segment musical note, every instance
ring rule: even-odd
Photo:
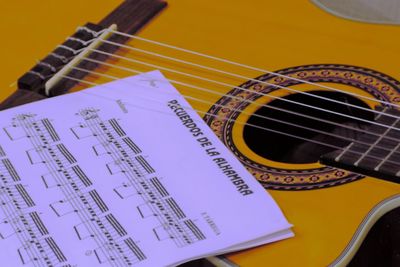
[[[41,266],[54,266],[60,263],[66,263],[67,260],[56,243],[52,238],[47,228],[38,213],[34,210],[36,205],[33,199],[26,188],[20,182],[20,177],[16,171],[11,161],[7,157],[3,149],[1,155],[3,158],[0,162],[0,175],[2,178],[0,181],[1,194],[0,195],[0,200],[2,204],[0,207],[0,219],[2,219],[0,226],[0,237],[3,239],[15,238],[20,241],[21,247],[17,251],[22,264],[26,264],[30,262],[35,263]],[[24,121],[33,117],[31,116],[20,116]]]
[[[274,221],[274,214],[278,209],[270,204],[256,214],[253,208],[256,200],[265,200],[265,191],[261,188],[257,189],[254,181],[224,148],[195,114],[188,111],[183,113],[194,122],[226,160],[230,159],[237,172],[250,187],[254,187],[254,196],[241,198],[229,176],[216,167],[213,156],[208,157],[202,146],[175,110],[178,100],[187,105],[171,87],[172,94],[161,94],[140,87],[125,91],[127,96],[140,90],[141,96],[149,92],[148,100],[160,94],[161,102],[157,104],[133,97],[134,103],[129,103],[119,95],[124,86],[117,81],[115,90],[106,90],[105,86],[38,102],[0,112],[0,257],[7,259],[6,266],[161,266],[174,265],[194,257],[227,250],[245,243],[245,238],[254,238],[255,234],[265,230],[257,228],[256,218]],[[233,234],[242,225],[251,225],[250,234],[242,232],[239,238]],[[288,225],[273,224],[274,229],[283,229],[282,236],[289,236]],[[152,128],[160,133],[156,139],[147,136]],[[193,152],[197,160],[182,156]],[[227,220],[239,214],[240,218],[233,221]],[[272,235],[266,230],[266,240]],[[91,102],[95,107],[85,107]],[[219,199],[222,191],[225,198]],[[172,139],[179,140],[176,144]]]
[[[32,164],[43,164],[49,173],[40,176],[46,188],[51,189],[57,189],[65,197],[48,205],[58,218],[68,216],[72,216],[78,219],[81,223],[72,227],[77,234],[78,239],[82,240],[90,237],[98,247],[96,255],[101,255],[105,258],[98,261],[111,261],[119,265],[126,265],[128,261],[132,261],[132,256],[134,252],[126,253],[126,250],[104,250],[103,244],[109,243],[119,247],[127,245],[120,240],[121,236],[126,235],[126,232],[114,216],[110,213],[106,204],[96,190],[87,190],[92,186],[92,182],[81,168],[76,158],[63,143],[55,128],[52,124],[50,119],[46,118],[42,119],[36,119],[35,116],[16,116],[14,121],[15,125],[23,129],[26,134],[30,136],[30,141],[33,147],[27,151],[28,158]],[[71,129],[75,136],[80,139],[87,137],[86,126],[80,126]],[[88,109],[81,112],[89,120],[96,119],[98,116],[95,109]],[[123,133],[117,121],[112,121],[116,131]],[[114,163],[121,165],[121,160]],[[94,132],[89,136],[97,136]]]
[[[95,138],[98,144],[94,148],[96,155],[111,159],[113,161],[104,163],[111,176],[112,175],[123,174],[127,181],[121,186],[113,189],[121,199],[126,199],[136,195],[141,197],[144,204],[136,206],[141,218],[147,218],[152,217],[156,218],[162,227],[157,229],[162,229],[167,233],[163,234],[160,233],[156,234],[157,238],[164,236],[171,240],[179,247],[189,245],[206,238],[191,219],[190,224],[186,223],[188,218],[179,205],[170,195],[157,176],[156,170],[151,165],[144,155],[142,149],[128,136],[123,128],[115,118],[103,120],[99,114],[99,110],[96,114],[91,107],[90,110],[83,110],[79,112],[84,121],[81,123],[86,131],[86,136],[91,136]]]

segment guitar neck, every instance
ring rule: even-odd
[[[400,137],[400,131],[398,130],[400,126],[400,111],[394,108],[385,107],[377,110],[380,111],[371,124],[365,129],[365,133],[358,138],[357,142],[353,142],[343,149],[334,151],[326,155],[322,156],[321,161],[324,164],[349,170],[393,182],[400,183],[400,169],[398,163],[400,160],[400,144],[398,141]]]

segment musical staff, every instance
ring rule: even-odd
[[[28,138],[32,146],[26,153],[32,165],[41,164],[48,172],[41,176],[44,186],[49,190],[58,190],[64,198],[48,205],[57,217],[73,216],[81,222],[72,227],[79,240],[91,240],[93,245],[91,254],[96,257],[100,264],[107,263],[112,266],[129,266],[147,258],[133,240],[126,242],[130,237],[114,216],[110,212],[106,204],[96,190],[92,188],[92,182],[79,165],[75,157],[62,142],[59,134],[49,118],[39,119],[33,114],[22,114],[14,117],[12,127],[4,129],[11,140],[17,141],[24,137]],[[61,251],[55,249],[55,243],[50,240],[46,240],[49,247],[53,248],[57,259],[61,259]],[[136,248],[132,250],[132,241]]]
[[[106,266],[120,267],[129,266],[145,267],[160,266],[174,266],[197,258],[274,241],[292,236],[289,224],[272,199],[218,139],[189,105],[165,79],[160,72],[154,72],[113,82],[104,86],[21,106],[0,112],[0,250],[1,266],[49,267]],[[148,88],[149,77],[158,87]],[[150,136],[152,132],[160,133],[155,139]],[[147,100],[153,98],[158,101],[153,103]],[[88,108],[90,102],[97,108]],[[241,231],[243,225],[247,226],[246,231]]]
[[[35,203],[25,187],[20,182],[21,180],[13,165],[2,148],[0,146],[0,236],[1,242],[10,238],[15,238],[19,241],[20,247],[16,249],[22,265],[29,264],[33,266],[66,266],[67,260],[57,243],[54,241],[37,211],[35,211]]]
[[[26,191],[24,187],[20,184],[16,184],[15,187],[18,192],[28,207],[33,207],[35,204],[32,199]],[[10,194],[11,195],[12,195],[11,191]]]
[[[93,108],[88,108],[79,111],[79,115],[82,117],[83,121],[80,125],[71,129],[75,136],[79,139],[91,138],[96,138],[98,144],[92,147],[96,156],[106,156],[112,160],[105,164],[111,175],[122,174],[127,181],[113,190],[120,198],[125,199],[136,195],[142,198],[144,204],[137,207],[139,214],[144,218],[153,217],[157,219],[159,226],[155,227],[153,231],[158,240],[172,240],[179,247],[186,246],[207,238],[196,225],[194,221],[188,218],[174,198],[170,195],[157,176],[156,170],[151,165],[143,153],[142,149],[132,141],[123,128],[115,118],[104,120],[99,116],[99,111]]]
[[[2,161],[2,167],[5,168],[7,173],[9,174],[13,181],[18,182],[16,181],[20,181],[20,177],[19,176],[15,170],[13,166],[9,160],[10,159],[4,158],[0,160]],[[5,171],[1,169],[0,170],[3,174]],[[5,157],[5,155],[6,154],[3,154],[4,156],[1,157]]]
[[[6,155],[2,147],[0,145],[0,157],[5,157]]]

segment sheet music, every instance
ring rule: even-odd
[[[269,195],[265,191],[224,146],[189,105],[158,71],[131,77],[79,92],[7,110],[0,113],[0,257],[7,266],[167,266],[208,255],[221,253],[274,241],[292,236],[291,227]]]

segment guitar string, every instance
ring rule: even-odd
[[[332,148],[339,150],[343,150],[347,147],[340,147],[335,145],[323,143],[316,140],[310,139],[271,129],[254,124],[248,123],[239,122],[235,119],[223,118],[217,115],[199,110],[197,110],[189,106],[182,106],[185,110],[189,110],[225,121],[229,122],[233,122],[241,125],[245,125],[265,131],[273,132],[274,133],[288,136],[294,138],[324,146]],[[106,88],[112,88],[106,84],[101,84],[80,79],[75,78],[67,75],[60,75],[64,78],[86,84],[94,86],[102,86]],[[82,93],[102,98],[112,101],[118,100],[108,97],[99,95],[94,93],[90,93],[85,91],[80,91]],[[158,101],[153,98],[148,98],[141,96],[137,97],[139,98],[153,102],[162,105],[166,103]],[[372,155],[366,155],[365,159],[366,158],[370,158],[375,159],[379,161],[380,164],[383,158]],[[384,162],[390,163],[395,165],[396,167],[400,167],[400,163],[387,159]],[[359,155],[363,155],[364,153],[348,149],[349,152]],[[154,111],[173,116],[172,114],[158,110]],[[129,106],[137,107],[139,106],[128,103],[123,103]],[[125,80],[116,79],[117,80],[125,82],[131,85],[135,83],[123,81]],[[149,109],[148,107],[140,107],[138,108]],[[176,96],[180,96],[180,94],[175,94]],[[145,87],[150,87],[149,85]]]
[[[238,109],[230,109],[235,112],[239,112],[246,115],[252,115],[261,119],[274,121],[283,124],[292,126],[328,136],[331,136],[341,140],[345,140],[347,141],[365,145],[370,146],[371,144],[358,140],[351,138],[346,137],[328,132],[319,130],[305,126],[269,117],[257,114],[251,114],[247,112],[242,111]],[[85,72],[96,75],[105,77],[113,81],[121,79],[121,77],[118,77],[85,69],[78,67],[73,67],[73,69]],[[183,94],[180,94],[187,99],[191,99],[197,102],[214,105],[223,108],[227,105],[216,104],[213,102]],[[373,147],[387,151],[392,152],[392,150],[381,146],[378,144]],[[285,112],[286,110],[274,107],[271,107],[281,111]],[[145,72],[135,71],[136,74],[145,74]],[[354,128],[364,133],[366,133],[362,129],[358,128]],[[343,124],[337,123],[337,126],[343,126]],[[391,154],[396,154],[400,152],[395,151]],[[398,142],[399,140],[392,138]],[[167,93],[163,92],[165,94],[172,95]],[[171,94],[176,96],[178,94]],[[381,135],[376,134],[377,137]],[[171,82],[167,77],[166,79]],[[330,121],[325,121],[328,123]]]
[[[380,126],[384,128],[388,128],[396,130],[400,130],[394,126],[390,125],[390,126],[372,121],[367,120],[352,116],[343,114],[312,106],[297,102],[298,101],[293,101],[272,96],[268,94],[261,94],[264,96],[271,98],[280,99],[278,100],[289,102],[300,105],[310,108],[332,113],[357,120],[367,122],[365,123],[374,124]],[[86,58],[81,58],[84,60],[95,62],[95,63],[122,69],[129,71],[132,69],[121,67],[117,65],[107,63]],[[92,48],[93,52],[97,52],[106,54],[111,57],[116,55],[93,49]],[[253,92],[253,91],[234,86],[235,85],[223,84],[226,86],[232,87]],[[161,69],[166,69],[162,67],[155,65],[144,63],[153,67]],[[395,141],[400,141],[398,140],[385,135],[384,139],[392,139]],[[365,132],[357,128],[352,128],[353,131]],[[381,135],[371,132],[366,132],[372,135],[380,136]],[[215,91],[211,90],[204,90],[202,91],[207,91],[211,93],[215,94]],[[295,114],[303,117],[307,116],[296,112]],[[186,83],[185,86],[189,86],[193,88],[194,87],[187,84]],[[335,124],[331,122],[324,121],[330,124]],[[266,107],[270,107],[272,106],[266,105],[262,105]],[[168,69],[167,70],[174,72],[174,70]],[[176,81],[171,80],[169,81],[177,83]],[[284,111],[284,112],[292,113],[288,111]],[[319,120],[318,119],[314,117],[315,120]],[[342,126],[340,125],[336,124],[336,126]],[[218,94],[222,96],[224,94]],[[385,112],[380,114],[386,114]],[[136,73],[138,72],[132,71]],[[345,128],[347,127],[342,127]]]
[[[227,75],[232,75],[238,77],[255,81],[291,91],[332,102],[348,106],[355,108],[389,117],[398,118],[398,116],[378,111],[339,101],[297,90],[290,88],[269,83],[248,77],[231,73],[190,62],[147,51],[122,44],[110,41],[100,38],[92,38],[102,42],[129,49],[153,55],[197,67],[218,72]],[[152,64],[126,57],[119,56],[96,49],[89,49],[90,51],[101,53],[108,56],[122,59],[144,65],[166,70],[172,72],[194,78],[216,83],[227,87],[247,91],[251,91],[250,90],[230,84],[224,83],[198,76],[178,71]],[[396,127],[378,123],[341,113],[303,104],[301,102],[289,100],[284,98],[280,98],[281,101],[289,102],[325,112],[329,112],[340,116],[378,125],[383,127],[398,130],[400,131],[400,129]],[[257,92],[255,94],[271,97],[270,95]],[[142,38],[138,38],[151,42],[154,42],[160,45],[161,43]],[[74,54],[77,54],[86,48],[83,48],[79,50],[75,50]],[[293,78],[295,81],[308,82],[304,80]],[[161,44],[163,45],[177,49],[176,47],[165,44]],[[332,88],[343,93],[349,93],[334,88]],[[184,49],[186,51],[197,54],[199,53]],[[379,102],[381,102],[376,100],[378,99],[366,98]],[[361,98],[364,96],[353,94]],[[207,56],[209,55],[200,54],[202,56]],[[284,77],[292,78],[289,75]],[[277,75],[279,73],[272,73]],[[387,104],[388,102],[382,102]],[[317,85],[319,84],[311,83]]]
[[[359,98],[363,98],[372,101],[379,102],[379,103],[396,107],[400,107],[400,104],[392,103],[365,96],[350,92],[346,92],[342,90],[329,86],[324,85],[293,77],[279,73],[240,63],[206,54],[191,50],[164,43],[133,35],[117,31],[118,30],[110,30],[110,32],[119,35],[149,43],[175,50],[183,52],[201,57],[237,66],[255,71],[258,71],[262,73],[266,73],[277,76],[307,84],[334,91],[342,93],[346,93]],[[133,48],[134,47],[118,43],[113,43],[121,47],[127,46]],[[103,43],[104,41],[111,42],[111,41],[102,38],[100,39]],[[242,77],[249,80],[256,80],[249,77]]]
[[[248,123],[238,123],[240,124],[247,125],[261,129],[289,136],[293,138],[295,138],[307,141],[334,148],[339,150],[343,150],[344,148],[337,146],[327,144],[310,139],[301,137],[278,131],[266,128]],[[72,77],[68,76],[65,76],[65,78],[85,83],[92,85],[101,85],[99,84],[85,81],[80,79],[76,79]],[[191,110],[196,111],[200,113],[206,114],[210,116],[217,117],[216,115],[209,113],[193,109]],[[103,75],[110,79],[115,80],[119,80],[119,77],[114,77],[110,75]],[[367,155],[367,157],[374,158],[379,160],[383,160],[381,158],[369,155]],[[349,150],[351,152],[362,155],[363,153],[355,151]],[[387,159],[385,162],[389,162],[394,163],[396,163],[392,161]],[[335,136],[339,139],[344,139],[340,136]],[[152,100],[159,103],[159,102],[153,99],[150,100]],[[228,119],[230,121],[234,121],[236,120]],[[84,69],[78,68],[78,70],[82,70]],[[89,70],[85,70],[85,71],[90,72]],[[191,97],[189,98],[196,99],[192,97]],[[203,99],[202,102],[204,101]]]
[[[103,74],[94,72],[94,71],[91,72],[87,70],[75,67],[77,68],[74,69],[78,70],[96,74],[102,76],[100,75],[107,77],[111,79],[117,79],[121,77],[115,77],[108,75]],[[308,128],[308,130],[316,132],[323,133],[326,135],[333,135],[327,132],[320,132],[317,130],[313,130],[310,128],[304,126],[296,125],[298,128],[302,128],[304,129]],[[114,66],[114,65],[95,60],[91,59],[84,58],[84,60],[86,60],[99,64]],[[362,129],[357,128],[345,127],[341,124],[337,123],[336,126],[339,126],[345,128],[348,128],[352,130],[356,130],[364,133],[368,133],[367,132],[362,130]],[[219,94],[212,90],[203,89],[203,91],[206,90],[209,92],[222,96],[224,94]],[[142,72],[135,70],[131,69],[127,69],[127,70],[135,73],[136,74],[142,73]],[[289,112],[289,111],[266,105],[266,107],[274,108],[280,110],[284,112]],[[349,139],[348,138],[344,138],[340,136],[334,136],[335,137],[339,139],[343,139],[349,141]],[[388,149],[377,145],[377,148],[381,148],[384,150],[391,151]],[[395,139],[388,136],[387,139],[392,139],[397,142],[400,140],[396,139]],[[301,116],[304,114],[293,112],[291,112],[296,114],[297,115]],[[192,87],[194,86],[188,84],[180,83],[186,86],[190,86]],[[375,135],[379,137],[381,135],[371,132],[371,134]],[[197,101],[203,101],[204,103],[204,100],[198,100],[200,99],[191,98]],[[365,144],[367,145],[371,145],[364,142],[358,142],[359,143]],[[169,80],[170,82],[177,83],[177,81],[171,80]],[[335,124],[328,121],[324,120],[325,122],[331,124]],[[354,139],[350,139],[350,141],[356,142],[358,141],[354,140]],[[289,124],[291,123],[281,121],[281,123],[284,123]],[[206,102],[206,103],[210,104],[214,104],[211,102]],[[317,119],[317,118],[309,116],[313,119]],[[188,98],[190,96],[184,95]],[[268,119],[267,116],[263,118]],[[270,118],[269,118],[271,120],[274,120]]]
[[[310,128],[304,126],[296,125],[295,127],[306,129],[310,131],[316,132],[330,136],[332,136],[336,138],[354,142],[367,145],[371,145],[364,142],[358,141],[354,139],[345,138],[341,136],[331,134],[327,132],[324,132],[320,131]],[[84,60],[88,60],[96,63],[105,65],[114,66],[114,65],[90,59],[84,58]],[[392,150],[386,148],[379,145],[375,146],[386,151],[390,151]],[[367,133],[367,132],[357,128],[351,128],[351,131],[352,130],[356,130],[358,131]],[[290,123],[277,120],[274,121],[279,121],[280,123],[290,125]],[[130,69],[126,69],[133,72],[137,74],[142,72],[140,72]],[[394,139],[395,141],[399,141],[399,140],[386,136],[383,138],[390,139]],[[381,136],[379,134],[373,133],[369,133],[377,136]],[[211,90],[206,90],[209,92],[215,93],[215,91]],[[111,79],[117,79],[120,77],[111,77]],[[90,72],[86,70],[80,69],[82,71]],[[341,124],[337,124],[337,126],[342,126]],[[289,112],[285,110],[281,110],[285,112]],[[97,73],[98,75],[102,75],[103,74]],[[272,121],[274,119],[268,118]],[[207,102],[207,103],[212,104],[211,102]],[[111,53],[110,56],[114,56]],[[184,85],[188,86],[188,83]],[[325,121],[331,124],[333,124],[327,121]],[[351,127],[343,127],[345,128],[349,128]],[[311,117],[315,120],[316,118]],[[171,80],[170,80],[172,82],[176,82]],[[198,100],[196,101],[202,101],[200,100],[196,99]],[[267,107],[272,107],[267,105]],[[299,115],[303,115],[301,114],[296,114]],[[263,118],[267,119],[266,117]],[[291,125],[294,126],[294,124]],[[118,67],[120,66],[115,66]],[[385,126],[387,125],[382,125]],[[396,153],[398,152],[393,152]]]
[[[270,120],[278,122],[284,124],[308,130],[309,131],[316,132],[327,136],[331,136],[342,140],[346,140],[351,142],[365,145],[370,146],[371,144],[358,140],[351,138],[346,137],[328,132],[319,130],[305,126],[285,121],[264,116],[257,114],[252,114],[253,116],[261,118],[265,120]],[[305,115],[300,113],[294,112],[279,108],[266,105],[262,105],[270,108],[277,110],[285,112],[292,113],[299,116],[306,116],[312,119],[316,120],[320,120],[328,124],[332,124],[350,130],[355,130],[359,131],[363,133],[367,133],[372,134],[383,139],[390,139],[394,141],[399,142],[400,140],[389,136],[383,136],[379,134],[371,132],[366,131],[360,128],[348,127],[342,124],[338,123],[334,123],[327,120],[321,119],[314,117]],[[78,67],[72,67],[73,69],[85,72],[99,76],[105,77],[113,81],[121,79],[122,78],[94,71],[85,69]],[[227,106],[225,105],[216,104],[213,102],[183,94],[180,94],[186,98],[194,100],[194,101],[213,105],[223,108]],[[192,85],[173,80],[166,78],[170,82],[188,86],[192,86]],[[386,148],[378,144],[373,147],[378,148],[387,151],[392,152],[392,149]],[[238,109],[230,109],[233,111],[242,113],[246,115],[251,115],[250,113],[242,111]],[[130,69],[133,73],[138,74],[144,74],[146,73],[136,70]],[[240,101],[253,103],[250,101],[248,101],[237,98]],[[395,151],[391,154],[400,154],[398,151]],[[225,95],[221,94],[217,93],[217,95]],[[214,92],[216,91],[210,90],[208,90]],[[259,103],[258,106],[262,106]],[[100,61],[97,62],[101,63]]]
[[[284,86],[274,84],[238,74],[206,66],[191,62],[149,51],[137,48],[131,46],[110,41],[105,39],[99,38],[101,42],[124,48],[146,54],[162,58],[196,67],[234,77],[248,80],[290,91],[331,102],[352,107],[354,108],[363,110],[367,112],[378,114],[389,117],[397,118],[398,116],[381,112],[381,111],[361,107],[350,103],[346,103],[325,97],[312,94]],[[302,83],[308,84],[346,94],[376,102],[386,105],[400,107],[399,105],[392,103],[376,99],[330,87],[285,75],[265,70],[262,70],[266,73],[277,76],[282,77]],[[184,49],[143,38],[132,36],[132,38],[161,45],[170,48],[177,50],[220,61],[234,65],[239,65],[242,67],[246,67],[255,70],[262,71],[259,69],[238,63],[215,57],[189,50]],[[149,64],[145,62],[132,59],[133,58],[123,57],[95,49],[88,49],[94,52],[98,52],[107,55],[144,65]],[[244,88],[233,85],[225,85],[225,86],[241,90],[245,90]],[[186,75],[195,78],[205,79],[206,78],[186,73],[181,75]],[[75,51],[78,53],[86,48],[83,48]],[[178,72],[175,70],[168,70],[172,72]],[[340,113],[339,113],[339,115],[345,115]],[[155,64],[154,67],[158,67]],[[214,80],[213,82],[219,82]]]
[[[233,85],[223,84],[230,87],[236,87]],[[160,68],[160,66],[150,65],[153,67]],[[303,127],[304,129],[304,126],[301,126],[297,125],[297,127],[301,128]],[[347,139],[339,136],[337,136],[337,137],[338,138],[345,139]],[[98,51],[97,49],[97,52],[102,53],[104,53],[104,51]],[[186,73],[179,72],[179,74],[181,74],[185,75]],[[167,69],[165,70],[169,71],[173,71],[175,70]],[[202,78],[204,77],[200,77],[196,76],[196,78]],[[365,122],[371,123],[369,121],[365,120]],[[386,127],[388,126],[384,125],[380,124],[382,125],[381,126]],[[385,113],[383,113],[384,116],[388,115]],[[113,56],[115,55],[109,54],[109,56]],[[343,115],[339,113],[338,113],[337,115]],[[329,135],[329,133],[324,133],[327,135]],[[342,104],[344,103],[340,102],[338,102]],[[123,58],[126,59],[130,59],[128,58]],[[238,76],[241,77],[245,77],[243,76]],[[104,40],[102,41],[106,41],[106,42],[108,41]],[[143,63],[145,62],[141,62],[139,63]],[[130,48],[134,49],[133,47]],[[156,55],[160,56],[159,54]],[[209,78],[208,81],[210,81]],[[369,108],[368,111],[370,111]],[[357,117],[356,117],[356,118],[360,119]],[[286,124],[288,124],[287,121]],[[332,99],[327,99],[330,100]],[[357,107],[359,106],[354,106]],[[314,131],[317,132],[319,131]],[[186,61],[185,63],[187,63]],[[212,70],[214,70],[213,68]],[[246,76],[245,78],[247,78]],[[270,117],[269,119],[271,119]],[[309,130],[311,130],[310,128]],[[355,141],[354,139],[353,141]]]
[[[394,126],[390,126],[358,117],[326,109],[305,104],[301,102],[273,96],[269,94],[255,91],[230,84],[221,82],[214,80],[191,74],[160,66],[129,58],[116,55],[110,53],[95,49],[88,49],[94,52],[121,59],[136,63],[150,67],[167,71],[178,74],[197,79],[213,83],[230,88],[236,89],[253,93],[258,95],[281,100],[282,101],[309,108],[321,111],[327,113],[335,114],[336,115],[360,121],[371,124],[374,124],[386,128],[394,129],[395,130],[400,131],[400,129]],[[358,108],[365,109],[365,110],[371,112],[381,115],[392,117],[397,119],[398,116],[387,114],[383,112],[360,107]],[[104,65],[113,66],[111,67],[119,68],[119,66],[115,64],[101,63]],[[349,103],[345,103],[338,101],[333,101],[341,104],[346,105]],[[358,107],[354,105],[353,105],[351,106]]]
[[[232,76],[238,78],[244,79],[262,84],[271,86],[308,96],[348,106],[377,114],[382,113],[379,111],[370,109],[332,99],[325,97],[312,94],[284,86],[275,84],[268,82],[234,73],[233,73],[218,69],[183,60],[177,58],[171,57],[145,50],[122,44],[122,45],[117,44],[119,43],[109,41],[101,38],[102,42],[125,48],[142,53],[181,63],[219,73],[226,75]],[[131,60],[139,64],[144,64],[146,63],[133,59]],[[127,60],[132,58],[123,57],[115,55],[116,57]],[[295,79],[291,79],[298,81],[303,81],[302,84],[306,80]],[[396,117],[390,114],[384,114],[385,116]],[[345,91],[339,91],[342,93],[346,93]],[[361,97],[361,95],[356,95],[357,97]],[[95,49],[88,49],[93,51]],[[104,54],[107,54],[104,50]],[[232,85],[229,86],[232,87]]]
[[[297,112],[291,111],[268,105],[256,105],[260,106],[278,110],[288,113],[314,120],[321,121],[328,124],[333,125],[352,130],[373,135],[380,137],[381,135],[377,133],[367,131],[349,126],[346,126],[342,124],[333,122],[315,117],[302,114]],[[82,60],[86,60],[97,64],[107,66],[114,67],[137,74],[142,73],[138,71],[131,68],[127,68],[120,66],[88,58],[82,58]],[[175,80],[169,79],[170,82],[203,91],[211,93],[220,96],[224,96],[224,94],[219,93],[213,90],[208,89],[181,82]],[[400,140],[389,136],[385,136],[384,139],[390,139],[394,141],[399,142]],[[391,128],[398,129],[394,127],[389,127],[384,124],[377,124],[386,128]],[[236,97],[237,99],[245,102],[252,103],[252,101],[248,101],[240,99]],[[269,96],[271,95],[265,95],[268,97],[279,99],[279,97]],[[312,108],[312,106],[306,105],[308,107]],[[370,121],[366,120],[366,122],[371,123]],[[231,98],[235,98],[235,97],[229,96]],[[90,73],[89,71],[85,70],[85,71]],[[102,75],[99,72],[98,75]],[[116,78],[121,78],[119,77],[113,77]],[[304,105],[306,104],[300,103]],[[296,103],[298,102],[293,102]]]
[[[377,133],[366,131],[362,129],[353,127],[338,123],[316,117],[307,115],[293,111],[288,110],[281,108],[263,104],[259,104],[255,102],[247,100],[244,100],[238,97],[232,96],[227,96],[225,97],[235,99],[249,104],[254,103],[259,107],[264,107],[303,117],[309,119],[318,121],[346,129],[381,137],[381,135]],[[208,89],[203,87],[199,87],[194,85],[167,78],[166,78],[169,82],[180,85],[193,88],[193,89],[210,93],[220,96],[225,96],[225,94],[217,92],[218,91]],[[99,76],[103,76],[113,80],[121,78],[94,71],[89,71],[89,70],[77,67],[72,67],[70,68],[89,73],[91,73]],[[106,63],[96,60],[85,58],[83,59],[85,60],[107,66],[114,66],[114,65]],[[196,101],[205,101],[209,104],[214,104],[214,103],[202,99],[196,98],[187,95],[183,95],[187,98],[190,98]],[[141,74],[145,72],[143,72],[130,68],[126,68],[126,70],[136,74]],[[385,136],[384,139],[389,139],[393,141],[399,142],[400,140],[389,136]],[[296,125],[301,128],[305,126]],[[258,114],[254,114],[255,117]],[[269,119],[271,118],[263,117]],[[357,141],[353,139],[352,141]]]

